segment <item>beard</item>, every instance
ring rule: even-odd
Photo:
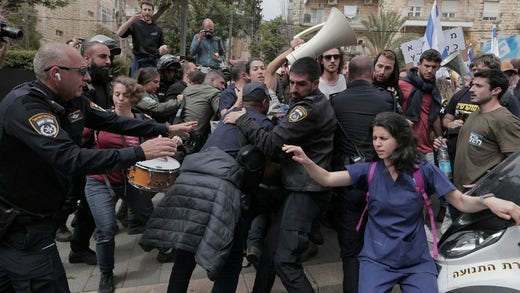
[[[99,66],[93,62],[92,62],[90,66],[90,71],[89,71],[92,81],[104,82],[109,81],[111,80],[110,71],[110,67],[108,66]]]

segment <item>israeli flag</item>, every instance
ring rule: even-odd
[[[444,37],[440,20],[440,16],[437,4],[435,0],[431,10],[423,40],[422,48],[422,52],[423,52],[429,49],[434,49],[440,52],[442,56],[442,59],[447,58],[448,54],[445,44]]]
[[[493,54],[499,58],[500,58],[499,46],[498,41],[496,29],[496,25],[493,25],[492,33],[491,48],[489,53]]]

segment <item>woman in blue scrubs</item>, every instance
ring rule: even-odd
[[[492,194],[486,194],[478,198],[461,193],[436,166],[425,161],[416,150],[416,140],[407,121],[399,114],[388,112],[378,114],[374,120],[371,131],[374,149],[373,159],[376,164],[368,189],[370,195],[367,208],[368,220],[366,227],[364,245],[359,257],[360,267],[359,292],[390,292],[395,284],[400,284],[402,292],[438,292],[436,277],[437,273],[434,262],[430,254],[425,234],[423,213],[424,200],[417,188],[413,175],[418,167],[428,194],[434,192],[463,212],[476,212],[488,208],[500,217],[507,219],[513,218],[520,225],[520,207],[511,202],[497,198]],[[372,163],[361,163],[345,166],[346,171],[329,172],[312,162],[299,146],[285,145],[282,150],[293,155],[293,159],[304,166],[314,180],[324,186],[367,186],[367,179]]]

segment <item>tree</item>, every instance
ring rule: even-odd
[[[258,41],[250,43],[250,47],[251,55],[253,56],[262,58],[266,64],[273,60],[277,56],[279,55],[284,47],[288,45],[286,34],[287,27],[281,17],[279,16],[270,21],[262,23],[260,27],[260,36]]]
[[[399,12],[395,11],[385,12],[380,11],[379,15],[371,14],[368,15],[368,19],[361,22],[366,29],[367,29],[366,38],[369,42],[368,44],[370,49],[374,52],[378,52],[385,49],[397,50],[400,44],[404,42],[405,37],[401,36],[397,36],[406,19],[401,16]]]
[[[69,4],[69,0],[0,0],[0,14],[6,17],[13,12],[17,12],[23,4],[27,4],[28,6],[41,5],[51,9],[55,9],[61,7],[67,6]]]

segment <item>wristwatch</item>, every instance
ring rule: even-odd
[[[480,203],[484,205],[484,206],[488,206],[484,203],[484,199],[491,197],[495,197],[496,196],[492,193],[486,193],[488,194],[484,194],[480,196]]]

